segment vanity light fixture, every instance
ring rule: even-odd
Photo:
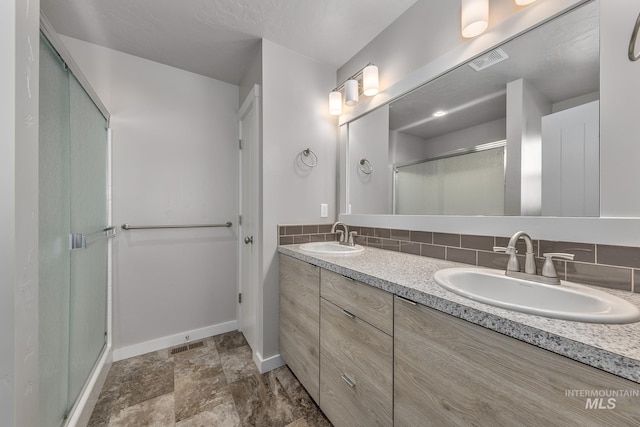
[[[374,64],[369,63],[330,92],[329,97],[329,113],[332,115],[338,115],[342,114],[342,93],[344,91],[345,105],[350,106],[358,105],[360,93],[366,96],[372,96],[377,94],[379,90],[378,68]]]
[[[523,6],[531,4],[535,2],[537,0],[515,0],[515,4],[519,6]]]
[[[363,69],[363,91],[364,95],[368,96],[372,96],[376,95],[379,91],[379,84],[378,67],[372,64],[370,64]]]
[[[359,99],[359,85],[358,81],[354,79],[350,79],[345,82],[345,104],[349,106],[353,106],[358,104]]]
[[[340,115],[342,112],[342,93],[337,90],[335,90],[329,93],[329,111],[331,115]]]
[[[465,38],[472,38],[477,36],[483,32],[488,28],[489,10],[489,0],[461,0],[461,26],[462,36]]]
[[[443,110],[439,110],[433,113],[433,117],[440,117],[444,116],[448,114],[448,112]]]

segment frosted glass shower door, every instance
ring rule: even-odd
[[[480,151],[434,159],[395,168],[394,195],[394,214],[445,215],[504,215],[505,150],[504,146]]]
[[[108,225],[107,212],[107,122],[98,109],[72,74],[69,83],[70,105],[70,118],[71,196],[70,200],[71,212],[71,232],[85,234],[87,240],[86,249],[71,251],[69,375],[69,407],[75,402],[100,355],[106,341],[107,303],[107,241],[104,231]]]
[[[67,397],[69,370],[69,339],[70,255],[69,247],[70,217],[69,77],[64,65],[47,41],[41,38],[40,68],[39,159],[39,364],[40,426],[58,426],[62,424],[68,409]]]
[[[107,241],[105,231],[107,225],[107,125],[106,120],[45,38],[41,37],[40,61],[39,164],[39,332],[39,426],[62,426],[88,379],[106,343],[107,318]],[[86,238],[86,248],[70,250],[70,235],[82,233]]]

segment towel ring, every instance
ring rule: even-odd
[[[639,14],[634,27],[631,37],[628,54],[630,61],[638,61],[640,58],[640,54],[635,53],[636,46],[636,42],[638,37],[638,33],[640,29],[640,14]]]
[[[309,148],[307,148],[300,153],[301,161],[307,166],[311,168],[315,167],[318,163],[318,159],[316,154]],[[309,163],[306,161],[309,160]]]
[[[358,167],[361,172],[367,175],[370,175],[373,171],[373,167],[370,161],[364,158],[359,161],[359,165]]]

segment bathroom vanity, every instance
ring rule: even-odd
[[[506,310],[466,299],[443,289],[432,280],[437,270],[461,265],[457,263],[369,248],[357,255],[342,256],[305,253],[296,245],[280,246],[281,296],[280,344],[282,357],[335,426],[497,425],[640,425],[640,323],[613,325],[582,323],[545,318]],[[636,304],[640,304],[640,295],[618,293]]]

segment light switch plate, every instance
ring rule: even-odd
[[[321,211],[320,215],[323,219],[324,218],[328,217],[328,204],[323,203],[322,205],[321,203]]]

